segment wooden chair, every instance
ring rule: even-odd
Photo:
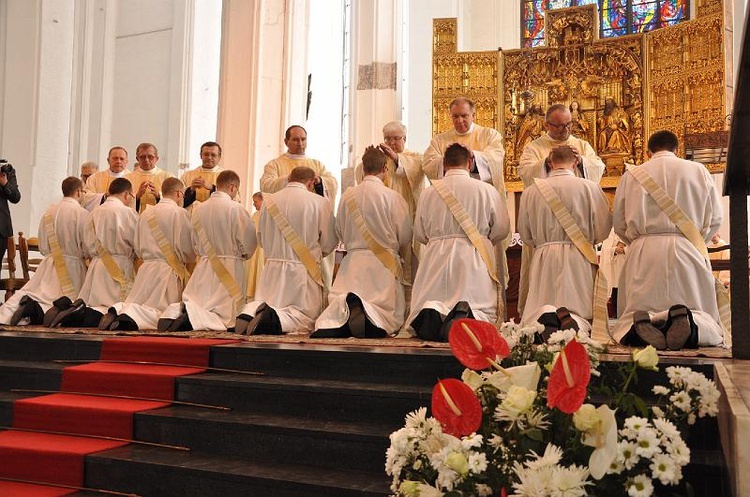
[[[37,237],[24,238],[23,233],[19,231],[18,250],[21,263],[21,267],[24,281],[28,281],[36,270],[43,259],[43,258],[39,250],[39,241]]]
[[[12,235],[7,238],[6,259],[2,263],[2,271],[7,272],[7,276],[0,278],[0,289],[5,289],[5,301],[7,301],[20,286],[17,286],[16,279],[16,248],[15,239]]]
[[[5,289],[5,300],[7,301],[14,293],[25,285],[36,270],[43,258],[39,250],[39,243],[37,237],[25,238],[23,232],[19,232],[18,237],[18,243],[15,242],[15,238],[12,236],[8,238],[6,253],[6,259],[2,265],[2,270],[7,270],[8,276],[4,278],[0,279],[0,289]],[[21,270],[19,275],[16,260],[16,256],[17,252],[19,256],[21,264]]]

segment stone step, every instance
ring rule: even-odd
[[[139,413],[134,418],[134,437],[138,440],[189,447],[194,451],[246,458],[253,461],[285,462],[294,461],[300,464],[317,465],[329,468],[345,467],[352,469],[375,472],[382,471],[385,461],[385,452],[389,445],[389,434],[401,426],[370,422],[343,422],[324,419],[306,419],[291,415],[267,415],[243,412],[223,412],[180,406],[172,407]]]
[[[276,463],[194,452],[188,453],[152,447],[130,446],[86,456],[86,486],[136,494],[146,497],[229,497],[252,496],[275,497],[376,497],[389,495],[389,479],[383,472],[371,473],[351,470],[347,468],[323,470],[319,467],[301,465],[290,457],[286,462]]]
[[[211,373],[183,377],[177,380],[177,400],[230,407],[235,410],[269,414],[289,414],[302,418],[317,418],[344,421],[403,423],[405,414],[430,403],[432,386],[417,386],[393,384],[375,384],[336,380],[300,379],[268,376],[260,377]]]

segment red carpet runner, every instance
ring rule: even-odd
[[[175,377],[204,372],[209,362],[209,350],[211,346],[232,343],[236,341],[155,337],[106,338],[102,345],[101,362],[63,368],[61,393],[20,400],[14,403],[13,428],[59,432],[74,435],[88,435],[130,439],[133,434],[133,413],[167,406],[174,397]],[[123,446],[128,443],[75,436],[57,435],[8,430],[0,433],[0,477],[78,487],[84,486],[84,458],[88,454]],[[71,494],[76,490],[4,481],[0,480],[0,496],[27,497],[54,497]],[[138,361],[179,364],[191,367],[121,364],[105,361]],[[147,398],[151,400],[120,399],[95,395],[112,395]]]

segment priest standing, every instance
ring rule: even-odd
[[[157,167],[159,159],[158,151],[155,145],[148,143],[140,143],[136,150],[136,159],[139,167],[125,176],[131,181],[135,191],[136,201],[134,207],[138,213],[142,213],[147,207],[155,205],[161,197],[161,187],[164,180],[174,176],[171,172],[166,171]]]
[[[181,180],[186,186],[184,201],[184,207],[189,208],[195,201],[202,202],[206,201],[215,190],[218,176],[223,170],[219,165],[222,155],[222,148],[218,143],[211,141],[202,144],[200,148],[200,157],[202,163],[200,167],[187,171],[182,175]]]

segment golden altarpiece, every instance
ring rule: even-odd
[[[731,33],[724,26],[731,26],[731,10],[725,11],[722,0],[697,0],[695,19],[647,33],[599,40],[598,16],[595,5],[548,11],[545,20],[545,47],[481,52],[457,52],[457,19],[435,19],[433,26],[433,135],[451,128],[448,105],[455,96],[467,96],[476,103],[475,120],[478,124],[495,128],[503,134],[506,153],[504,168],[508,191],[521,191],[523,187],[517,172],[518,160],[525,144],[544,133],[544,113],[549,105],[560,102],[570,107],[573,119],[573,134],[588,141],[607,165],[601,186],[608,188],[616,187],[626,164],[644,162],[647,137],[652,130],[669,129],[680,138],[682,154],[685,140],[701,145],[726,136],[726,120],[731,104]],[[721,163],[707,165],[714,172],[723,170]]]

